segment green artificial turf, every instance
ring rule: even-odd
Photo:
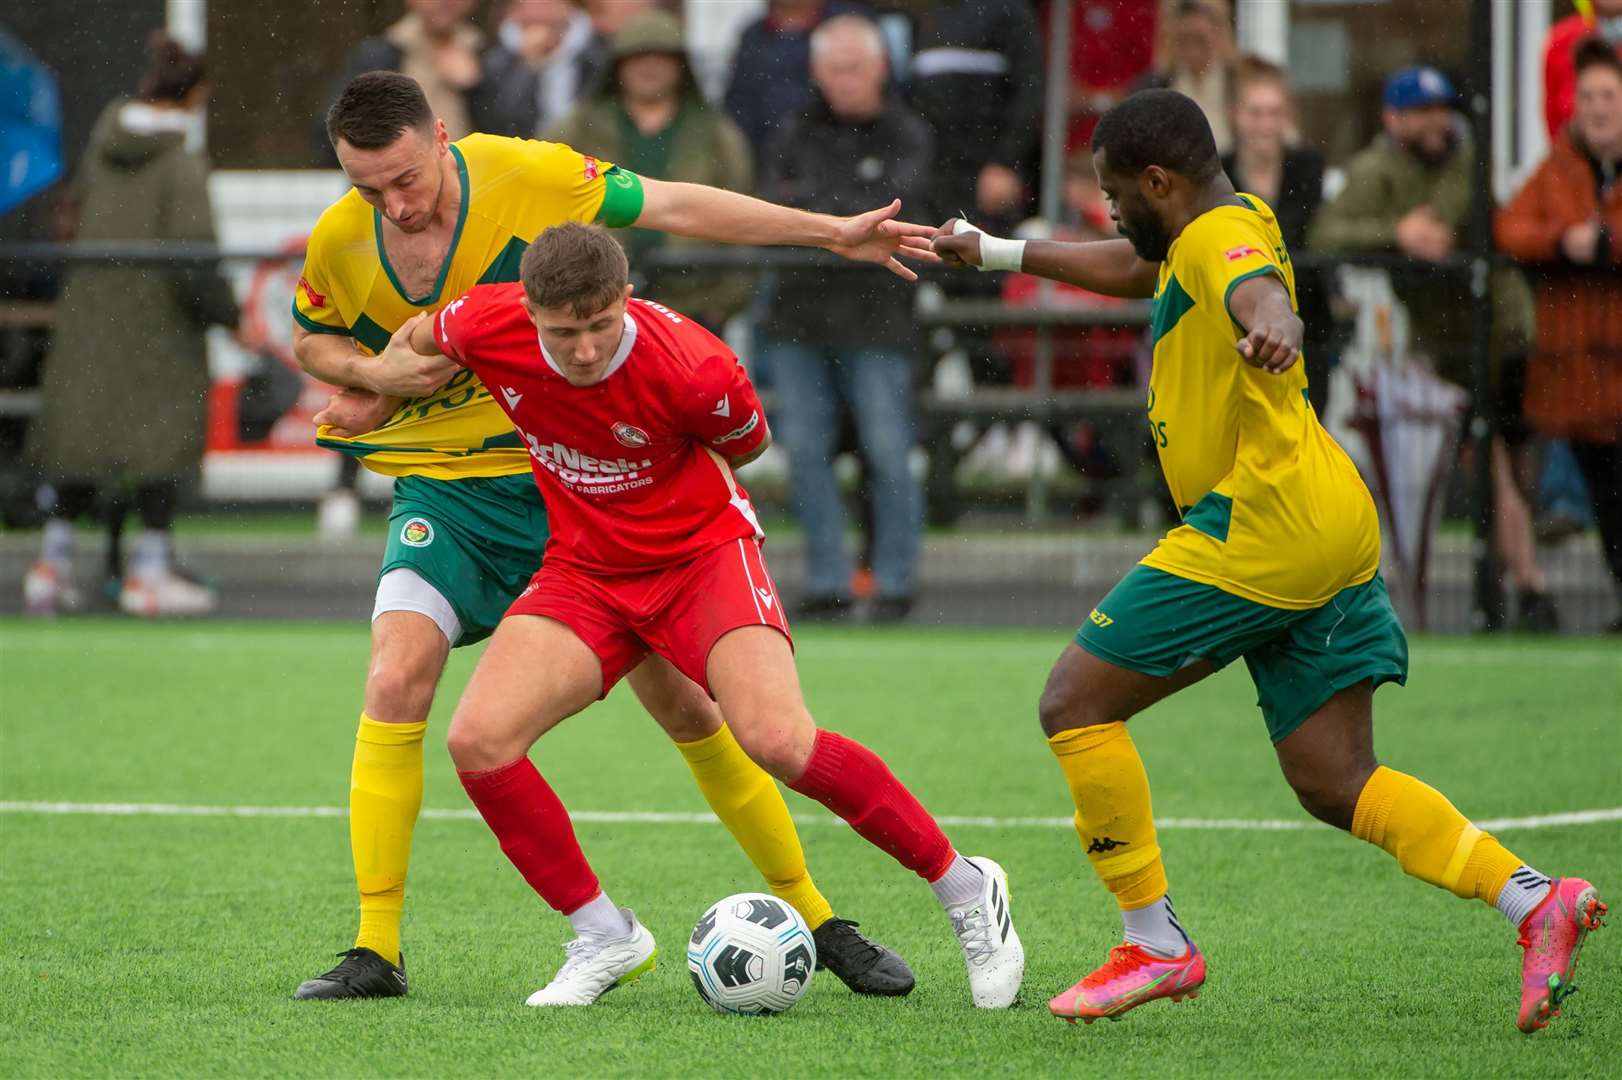
[[[1068,828],[1050,825],[956,825],[949,830],[963,851],[995,856],[1011,873],[1014,915],[1030,954],[1022,1004],[1002,1014],[970,1009],[957,945],[927,889],[807,801],[790,794],[814,874],[839,911],[909,958],[920,984],[909,1000],[858,1000],[824,972],[793,1011],[775,1018],[718,1017],[699,1001],[683,968],[684,938],[708,902],[761,884],[716,824],[581,823],[580,839],[611,895],[634,908],[663,944],[659,970],[588,1009],[536,1011],[521,1003],[558,965],[567,924],[538,903],[477,819],[427,818],[417,828],[405,927],[411,997],[375,1003],[290,1002],[288,993],[350,943],[354,906],[345,821],[335,816],[169,816],[0,812],[0,1076],[1089,1076],[1615,1076],[1622,1037],[1622,931],[1601,932],[1585,951],[1578,993],[1552,1030],[1527,1038],[1513,1028],[1520,954],[1502,917],[1404,877],[1383,853],[1329,830],[1164,829],[1161,835],[1180,915],[1208,955],[1211,982],[1196,1002],[1145,1006],[1120,1023],[1070,1027],[1047,1016],[1044,1001],[1102,961],[1120,926]],[[368,644],[364,626],[285,623],[152,625],[79,619],[54,623],[0,622],[0,801],[342,808]],[[1063,633],[809,630],[798,636],[803,683],[818,720],[872,746],[938,815],[1063,818],[1072,808],[1035,723],[1035,700]],[[1378,747],[1386,763],[1422,775],[1478,819],[1622,805],[1622,663],[1612,642],[1502,639],[1415,641],[1411,685],[1376,696]],[[1162,819],[1305,820],[1278,774],[1241,664],[1134,721]],[[703,811],[683,762],[622,690],[545,738],[533,758],[574,811]],[[1502,831],[1509,847],[1551,874],[1581,873],[1622,899],[1622,822]],[[454,655],[428,737],[426,808],[467,811],[440,737],[477,650]]]

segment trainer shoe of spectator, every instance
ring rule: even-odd
[[[816,621],[831,621],[841,619],[849,615],[854,603],[848,598],[833,594],[823,595],[814,594],[801,599],[794,610],[794,614],[797,619]]]
[[[77,609],[80,605],[81,597],[70,576],[70,568],[42,559],[33,564],[25,576],[23,584],[24,608],[27,615],[48,616]]]
[[[125,577],[119,596],[119,606],[125,613],[142,617],[169,617],[198,616],[212,613],[218,606],[218,595],[212,588],[187,580],[168,569],[160,573],[140,575],[131,574]]]
[[[1537,633],[1557,633],[1559,629],[1559,619],[1558,610],[1551,593],[1523,590],[1519,595],[1516,629],[1522,632]]]
[[[317,511],[317,527],[320,538],[325,541],[339,541],[355,536],[361,516],[361,505],[357,493],[347,488],[338,488],[325,495],[320,502]]]
[[[910,615],[915,603],[915,598],[910,595],[881,595],[873,601],[869,615],[869,621],[876,624],[888,624],[902,622]]]

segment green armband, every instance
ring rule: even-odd
[[[604,176],[605,187],[603,200],[597,216],[599,222],[611,228],[622,228],[634,224],[641,215],[644,203],[644,191],[641,180],[636,174],[614,165]]]

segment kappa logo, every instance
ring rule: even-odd
[[[767,610],[772,610],[774,603],[774,597],[770,589],[762,587],[756,587],[756,591]]]
[[[1095,854],[1106,853],[1118,847],[1129,846],[1130,842],[1120,841],[1107,837],[1093,838],[1087,849],[1087,854]]]
[[[712,414],[722,418],[730,418],[730,402],[728,397],[724,395],[712,409]]]
[[[645,447],[650,444],[651,439],[647,432],[631,424],[621,421],[614,424],[611,429],[614,436],[622,445],[635,449]]]
[[[524,395],[522,393],[514,391],[512,388],[504,386],[500,388],[503,396],[509,408],[517,408]]]
[[[425,547],[430,545],[434,538],[434,531],[432,525],[426,520],[419,517],[414,517],[407,520],[401,528],[400,539],[403,544],[414,547]]]

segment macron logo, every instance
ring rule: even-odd
[[[774,602],[774,598],[770,590],[766,588],[756,587],[756,590],[763,604],[768,611],[772,609]]]
[[[712,410],[713,415],[723,418],[730,418],[730,405],[729,398],[724,395],[716,404]]]
[[[500,388],[504,398],[509,408],[516,409],[522,399],[523,394],[515,391],[508,387],[504,386]]]

